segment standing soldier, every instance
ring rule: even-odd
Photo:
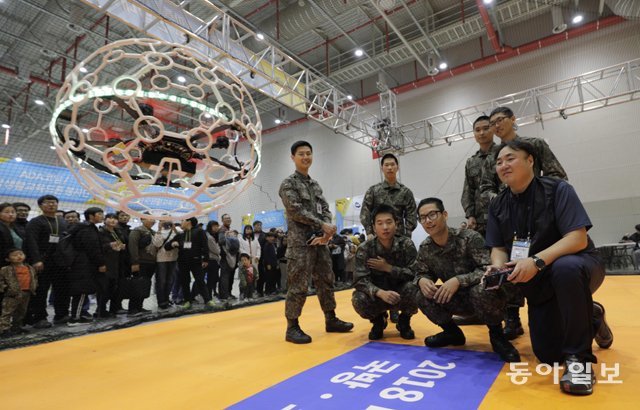
[[[353,328],[353,324],[337,319],[335,312],[336,305],[333,288],[334,275],[331,269],[331,259],[327,244],[337,229],[335,225],[331,224],[332,219],[328,204],[322,194],[322,189],[316,181],[309,177],[308,172],[313,160],[312,146],[307,141],[298,141],[291,146],[291,157],[297,170],[282,182],[279,191],[279,195],[285,207],[289,228],[287,255],[288,263],[288,279],[285,312],[288,324],[286,334],[286,341],[298,344],[310,343],[313,339],[300,328],[298,320],[305,302],[310,275],[313,278],[320,304],[325,315],[326,332],[348,332]]]
[[[383,156],[381,160],[381,166],[384,177],[384,181],[370,187],[367,191],[364,197],[360,214],[360,220],[368,236],[373,235],[374,232],[372,218],[372,212],[374,208],[382,204],[392,205],[398,218],[398,222],[396,234],[411,238],[412,232],[417,227],[416,206],[414,195],[411,190],[397,181],[397,174],[399,170],[399,166],[397,158],[393,154],[389,153]]]
[[[410,326],[411,316],[418,312],[415,300],[417,289],[412,282],[414,277],[410,267],[416,259],[417,251],[411,239],[401,236],[396,236],[396,216],[392,206],[383,204],[375,208],[373,212],[375,237],[370,239],[358,248],[356,258],[356,270],[354,274],[354,291],[352,301],[355,310],[362,317],[370,320],[373,326],[369,334],[369,340],[377,340],[383,338],[383,330],[387,327],[386,311],[393,308],[402,311],[396,327],[403,339],[414,339],[415,335]]]
[[[474,137],[480,148],[471,158],[467,159],[465,167],[465,179],[461,201],[467,220],[467,228],[475,230],[484,237],[486,226],[486,222],[488,203],[482,201],[480,187],[481,180],[484,164],[490,157],[494,155],[497,146],[493,141],[493,130],[490,124],[488,116],[480,116],[474,121],[473,128]]]
[[[516,140],[527,142],[532,145],[535,152],[536,161],[534,165],[534,175],[552,177],[564,180],[568,180],[566,172],[546,142],[540,138],[522,137],[516,134],[517,127],[515,123],[516,118],[512,110],[507,107],[497,107],[490,113],[490,124],[497,136],[505,143]],[[519,314],[519,309],[524,306],[524,298],[518,289],[513,289],[513,293],[508,300],[504,333],[510,341],[524,334]],[[485,167],[482,174],[482,180],[480,188],[481,195],[488,208],[489,202],[499,194],[506,186],[501,183],[496,172],[496,160],[495,155],[490,155],[485,163]]]

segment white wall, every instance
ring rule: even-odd
[[[614,242],[640,222],[640,104],[636,101],[573,116],[566,120],[556,120],[520,128],[519,134],[545,138],[569,175],[569,179],[585,204],[595,226],[591,233],[596,243]],[[638,23],[626,23],[553,46],[449,80],[408,92],[398,97],[398,113],[400,124],[464,107],[515,92],[550,83],[583,73],[640,57],[640,32]],[[255,182],[263,188],[252,187],[231,204],[219,211],[231,213],[235,225],[239,225],[241,214],[282,207],[277,191],[281,181],[294,170],[288,149],[297,139],[306,139],[314,145],[314,163],[310,175],[319,181],[329,201],[364,193],[369,186],[381,180],[378,163],[372,160],[370,150],[315,123],[307,122],[264,137],[262,170]],[[475,142],[467,140],[406,155],[400,158],[401,181],[412,189],[416,197],[437,196],[442,198],[451,215],[450,223],[455,226],[464,218],[460,204],[465,160],[477,150]],[[371,105],[368,109],[375,111],[378,107]]]

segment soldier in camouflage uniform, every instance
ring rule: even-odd
[[[411,239],[403,236],[395,236],[397,217],[392,206],[383,204],[375,208],[373,213],[375,237],[370,239],[358,248],[356,256],[356,270],[354,274],[354,286],[355,290],[352,297],[352,303],[357,313],[362,317],[371,321],[373,325],[369,335],[369,340],[377,340],[383,338],[383,330],[387,327],[386,311],[392,308],[401,310],[397,326],[403,339],[414,339],[415,335],[410,326],[410,317],[418,312],[415,302],[417,289],[413,283],[414,276],[410,268],[414,261],[417,254],[416,248]]]
[[[374,208],[382,204],[392,205],[398,218],[397,234],[411,238],[412,232],[417,227],[415,198],[411,190],[397,181],[397,174],[399,167],[397,158],[392,154],[389,153],[384,155],[381,161],[381,166],[384,177],[384,181],[370,187],[365,194],[362,205],[360,215],[360,220],[368,236],[373,235],[372,212]]]
[[[484,247],[484,240],[477,232],[470,230],[460,230],[448,227],[447,222],[448,214],[439,198],[426,198],[419,203],[418,210],[419,221],[430,236],[421,243],[417,259],[412,268],[416,276],[415,282],[420,290],[416,298],[419,309],[434,323],[443,328],[443,332],[425,338],[425,345],[429,347],[440,347],[465,344],[466,340],[463,332],[453,321],[452,314],[476,314],[487,324],[492,348],[506,362],[519,362],[520,358],[517,351],[504,336],[502,326],[506,296],[502,289],[492,290],[485,290],[481,284],[485,266],[490,262],[489,252]],[[444,282],[439,286],[434,285],[438,279]]]
[[[353,328],[353,324],[339,320],[335,314],[336,305],[333,288],[334,278],[329,250],[327,244],[337,230],[335,225],[331,224],[332,219],[328,204],[322,194],[322,190],[317,182],[308,176],[308,172],[313,160],[312,146],[307,141],[298,141],[291,146],[291,157],[297,170],[282,182],[279,191],[279,195],[284,205],[288,222],[288,245],[286,253],[288,272],[287,292],[285,306],[285,313],[288,323],[285,340],[296,344],[310,343],[312,338],[301,330],[298,320],[306,299],[309,279],[313,278],[320,304],[325,316],[325,327],[327,332],[348,332]]]
[[[471,158],[467,159],[465,167],[465,179],[461,201],[467,220],[467,228],[475,230],[484,237],[486,226],[488,203],[482,200],[480,186],[484,164],[489,158],[494,156],[497,146],[493,141],[493,128],[489,125],[489,116],[480,116],[475,121],[473,125],[474,137],[480,148]]]
[[[536,160],[534,164],[534,172],[536,176],[545,176],[568,180],[566,173],[546,142],[540,138],[521,137],[516,134],[515,121],[516,119],[511,109],[507,107],[497,107],[490,113],[490,124],[494,129],[495,133],[503,143],[515,140],[521,140],[529,143],[534,147]],[[518,288],[513,288],[513,292],[510,296],[507,305],[505,325],[505,333],[510,341],[524,334],[519,315],[519,309],[524,306],[524,298]],[[495,155],[490,155],[485,163],[480,186],[481,195],[487,209],[491,200],[506,187],[500,181],[496,172],[496,160]]]

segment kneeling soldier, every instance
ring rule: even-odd
[[[485,290],[481,284],[481,279],[484,273],[484,266],[490,264],[489,251],[484,248],[484,239],[476,231],[450,228],[447,224],[448,215],[441,200],[436,198],[422,199],[418,207],[419,222],[430,236],[421,243],[416,261],[412,268],[416,276],[415,282],[421,291],[417,294],[417,306],[432,322],[443,328],[443,332],[425,338],[425,345],[429,347],[459,346],[465,344],[466,340],[463,332],[453,321],[452,314],[465,315],[476,314],[489,328],[490,341],[493,349],[506,362],[519,362],[520,358],[517,351],[504,336],[501,322],[504,315],[506,296],[502,289],[494,290]],[[442,282],[441,287],[434,284],[439,278]]]
[[[405,339],[414,339],[415,335],[410,325],[410,317],[418,311],[415,302],[417,287],[412,283],[414,276],[410,268],[415,260],[417,252],[415,246],[409,237],[401,236],[396,236],[397,224],[397,217],[394,210],[391,206],[383,204],[374,209],[372,223],[375,236],[360,246],[357,251],[356,258],[356,270],[354,274],[354,291],[352,301],[355,310],[362,317],[371,321],[373,326],[369,334],[369,340],[377,340],[383,338],[383,331],[387,324],[386,312],[391,309],[402,310],[396,327],[400,332],[401,337]]]

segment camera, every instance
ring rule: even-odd
[[[490,273],[484,277],[484,290],[492,290],[500,288],[503,284],[507,282],[507,277],[513,272],[514,268],[509,267],[497,270]]]

